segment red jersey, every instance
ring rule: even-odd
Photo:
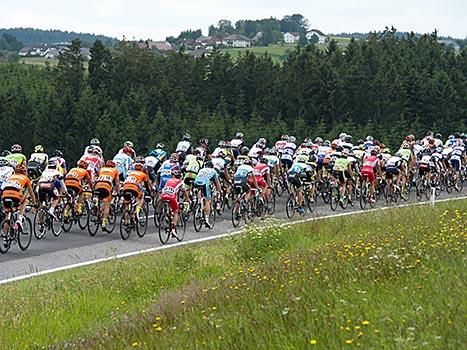
[[[257,180],[257,181],[263,178],[268,174],[269,174],[270,170],[268,165],[263,163],[258,163],[253,169],[253,173],[255,176]]]
[[[183,181],[180,179],[174,178],[170,178],[166,183],[162,191],[162,195],[163,199],[168,199],[167,197],[173,198],[177,198],[178,193],[180,189],[183,185]]]
[[[366,171],[367,172],[373,172],[379,161],[379,158],[376,156],[369,156],[365,158],[363,163],[362,172]]]

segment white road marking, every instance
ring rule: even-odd
[[[104,258],[96,259],[45,270],[22,275],[6,279],[0,280],[0,285],[12,282],[61,271],[67,270],[99,263],[116,259],[121,259],[129,257],[153,252],[173,248],[222,238],[239,234],[244,230],[242,230],[201,238],[181,242],[169,245],[160,246],[126,253]],[[395,208],[399,208],[422,205],[428,205],[430,202],[422,202],[418,203],[412,203],[389,207],[378,208],[329,215],[318,217],[309,218],[301,220],[281,223],[281,227],[293,225],[332,218],[363,214],[371,212],[387,210]],[[467,199],[467,196],[437,200],[436,203],[456,200]]]

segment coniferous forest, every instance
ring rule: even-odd
[[[443,138],[456,131],[465,131],[467,120],[467,48],[458,53],[436,42],[436,33],[402,38],[397,38],[394,31],[389,30],[371,35],[367,41],[353,41],[344,49],[331,42],[325,52],[314,46],[297,48],[280,64],[274,63],[267,55],[259,57],[250,53],[236,58],[215,50],[210,56],[195,58],[182,52],[160,56],[138,48],[135,42],[120,41],[111,50],[96,40],[91,49],[92,58],[86,70],[79,55],[80,41],[74,40],[69,51],[62,54],[56,67],[39,67],[22,64],[0,63],[0,119],[2,131],[1,147],[9,148],[12,143],[21,143],[28,153],[35,144],[42,144],[50,151],[56,148],[62,149],[67,159],[76,160],[92,137],[101,139],[106,157],[112,157],[125,140],[133,140],[137,151],[144,153],[158,141],[173,146],[184,132],[190,132],[195,139],[207,136],[212,144],[223,138],[232,138],[237,131],[243,131],[249,144],[262,136],[273,142],[282,133],[294,134],[299,140],[305,136],[333,138],[340,132],[350,133],[356,139],[370,134],[394,148],[408,132],[420,136],[429,129],[443,133]]]

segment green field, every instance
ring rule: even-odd
[[[126,348],[169,349],[206,348],[217,349],[336,349],[352,347],[367,349],[458,349],[464,346],[467,338],[465,273],[467,225],[467,200],[458,200],[429,207],[412,207],[324,220],[283,228],[272,222],[267,229],[251,228],[242,235],[203,245],[189,246],[52,274],[1,286],[0,303],[2,310],[0,341],[4,348],[13,349],[49,347],[53,348],[112,349]]]
[[[51,64],[49,65],[57,65],[58,63],[58,59],[52,58],[54,59],[50,59],[42,57],[23,57],[19,59],[19,63],[31,64],[36,65],[45,65],[47,61],[49,63]]]

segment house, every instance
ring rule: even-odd
[[[306,37],[309,42],[313,37],[313,36],[317,36],[318,38],[318,39],[317,43],[322,44],[324,44],[326,41],[327,37],[324,33],[317,29],[313,29],[308,32],[307,31]]]
[[[58,57],[60,54],[60,50],[56,48],[48,48],[43,56],[43,57],[49,59],[58,58]]]
[[[160,53],[166,53],[175,49],[173,47],[169,42],[165,41],[150,41],[149,40],[148,45],[149,50],[156,51],[157,51]]]
[[[283,34],[284,42],[287,43],[294,43],[299,41],[300,37],[300,33],[296,32],[287,32]]]
[[[30,51],[31,51],[31,48],[27,47],[26,47],[19,49],[18,55],[24,57],[24,56],[28,56]]]
[[[241,48],[247,48],[251,47],[251,43],[250,39],[242,35],[235,34],[233,35],[229,35],[223,38],[222,43],[224,45],[228,47]]]
[[[213,48],[221,45],[222,44],[222,40],[215,36],[201,36],[195,40],[197,45],[196,44],[195,48],[208,48],[212,49]]]
[[[176,46],[180,48],[181,47],[183,47],[188,50],[193,50],[197,47],[197,43],[196,40],[192,39],[181,39],[183,40],[179,40],[176,42]]]

